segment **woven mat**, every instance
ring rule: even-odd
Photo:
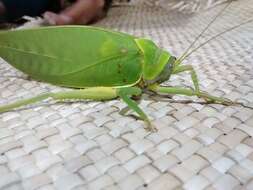
[[[169,102],[167,98],[144,95],[141,106],[150,117],[158,129],[157,133],[146,132],[143,128],[144,124],[130,116],[124,117],[119,114],[118,110],[125,107],[124,103],[118,100],[106,102],[42,103],[31,106],[27,109],[20,109],[14,112],[0,114],[0,189],[40,189],[46,190],[57,189],[61,190],[76,189],[100,190],[98,189],[117,190],[147,189],[154,190],[183,189],[206,189],[210,190],[253,189],[253,110],[237,106],[205,105],[194,103],[188,104]],[[248,105],[253,105],[253,22],[224,35],[206,45],[185,61],[185,64],[191,64],[196,68],[200,81],[201,89],[217,95],[244,102]],[[175,55],[180,56],[190,43],[220,10],[220,6],[200,14],[190,15],[174,12],[166,12],[158,8],[137,5],[112,8],[107,18],[96,24],[107,28],[126,32],[138,36],[150,38],[158,44]],[[0,61],[0,104],[50,91],[60,91],[59,87],[29,80],[26,76],[14,69],[5,62]],[[253,17],[253,5],[252,0],[241,0],[235,2],[218,20],[207,33],[202,41],[216,34]],[[189,74],[182,74],[173,78],[167,84],[174,85],[192,86]],[[175,96],[174,100],[189,100],[189,97]],[[196,97],[190,99],[200,101]]]

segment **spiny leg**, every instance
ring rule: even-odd
[[[141,109],[135,101],[130,98],[132,96],[137,96],[141,94],[141,89],[136,87],[129,87],[127,88],[119,88],[117,92],[118,95],[127,105],[139,115],[142,120],[146,122],[148,127],[146,128],[150,131],[156,131],[156,128],[153,126],[152,125],[148,117],[147,116]],[[127,111],[129,109],[125,108],[123,112]]]
[[[193,96],[197,96],[206,100],[207,99],[213,101],[211,102],[227,105],[231,105],[235,104],[235,103],[228,99],[222,98],[223,97],[218,97],[210,95],[207,93],[200,91],[198,92],[190,89],[177,87],[162,87],[158,85],[155,84],[148,87],[151,91],[159,93],[163,93],[179,95]]]
[[[10,111],[16,108],[17,108],[28,105],[34,103],[44,100],[51,97],[52,94],[50,93],[44,93],[46,94],[39,95],[35,97],[23,100],[16,101],[16,102],[1,106],[0,107],[0,113],[2,113]]]
[[[199,83],[197,75],[194,69],[191,65],[177,65],[173,70],[172,74],[175,74],[187,71],[190,71],[192,81],[196,92],[199,92],[200,91],[199,87]]]
[[[108,87],[91,87],[93,88],[88,88],[79,90],[75,90],[63,92],[53,93],[47,93],[31,98],[23,100],[20,100],[10,104],[2,106],[0,106],[0,113],[10,111],[16,108],[24,106],[41,101],[46,99],[51,98],[54,100],[60,101],[69,100],[88,100],[86,99],[95,100],[108,100],[113,99],[117,97],[116,89]]]
[[[110,100],[119,97],[121,97],[125,103],[139,115],[141,119],[147,123],[148,127],[149,130],[154,131],[154,129],[151,124],[146,114],[140,109],[135,101],[129,98],[131,96],[137,96],[141,94],[141,90],[139,88],[135,87],[131,87],[117,88],[119,89],[108,87],[90,87],[92,88],[87,88],[85,89],[68,91],[64,92],[52,93],[48,93],[44,94],[31,98],[23,100],[20,100],[10,104],[2,106],[0,106],[0,113],[7,112],[19,107],[25,106],[34,103],[50,98],[57,101],[72,100]]]

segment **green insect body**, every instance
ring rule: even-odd
[[[99,86],[117,87],[128,86],[132,86],[138,83],[142,77],[152,80],[160,73],[170,57],[170,55],[156,47],[151,41],[143,39],[136,39],[129,35],[117,32],[113,32],[98,28],[85,26],[79,27],[69,26],[67,27],[52,27],[36,29],[6,32],[0,33],[0,54],[2,58],[6,60],[15,67],[35,79],[62,86],[69,87],[79,88]],[[156,65],[160,65],[155,71]]]
[[[157,93],[178,94],[192,96],[197,96],[216,103],[227,104],[231,104],[231,101],[223,98],[212,96],[199,90],[199,86],[197,76],[193,68],[189,65],[181,65],[181,60],[177,60],[169,53],[159,48],[150,40],[139,38],[126,34],[103,29],[95,27],[79,26],[61,26],[57,27],[49,27],[12,31],[0,32],[0,56],[14,67],[32,77],[33,79],[50,83],[55,85],[81,89],[65,92],[44,94],[27,100],[21,100],[12,104],[5,105],[0,107],[0,113],[48,98],[52,98],[56,100],[77,99],[106,100],[114,99],[119,97],[146,122],[149,130],[155,130],[145,113],[139,108],[137,103],[130,98],[133,96],[140,96],[144,89]],[[189,71],[194,85],[194,89],[170,87],[161,87],[159,84],[169,79],[172,74],[176,74],[185,71]]]

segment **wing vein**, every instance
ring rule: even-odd
[[[49,75],[52,76],[66,76],[72,74],[74,74],[83,70],[85,70],[91,68],[100,64],[107,61],[121,57],[128,56],[126,55],[132,54],[130,55],[138,54],[138,51],[134,50],[130,51],[125,55],[119,54],[120,53],[111,56],[104,59],[100,60],[97,62],[93,64],[86,66],[74,71],[68,72],[64,74],[59,74]],[[57,60],[69,63],[69,64],[73,64],[73,60],[59,59],[59,57],[52,56],[43,54],[39,54],[35,52],[31,52],[22,50],[15,48],[7,46],[0,45],[0,48],[4,48],[9,49],[22,53],[34,55],[39,56],[45,57],[51,59]]]
[[[119,54],[116,54],[101,60],[93,64],[86,66],[74,71],[68,72],[64,74],[59,74],[49,75],[52,76],[64,76],[77,73],[77,72],[91,68],[100,64],[107,61],[121,57],[123,57],[122,54],[118,53]],[[9,49],[22,53],[34,55],[39,56],[45,57],[51,59],[57,60],[65,62],[69,64],[72,64],[73,62],[73,60],[59,59],[59,57],[49,56],[51,55],[40,54],[33,52],[25,51],[15,48],[7,46],[0,45],[0,48],[4,48]],[[138,51],[134,50],[132,51],[130,51],[126,54],[124,56],[131,54],[134,55],[134,54],[138,54]]]
[[[81,71],[83,71],[87,69],[89,69],[98,65],[104,62],[108,61],[109,64],[109,60],[115,59],[120,57],[124,57],[121,55],[117,54],[115,55],[114,55],[110,57],[108,57],[97,62],[95,62],[95,63],[79,69],[79,70],[74,71],[66,73],[62,75],[63,74],[59,75],[61,74],[57,75],[50,75],[53,76],[63,76],[63,77],[68,75],[77,73]],[[134,51],[133,51],[127,55],[132,54],[130,55],[138,54],[138,52]]]
[[[39,54],[35,52],[27,51],[19,49],[12,47],[0,45],[0,48],[10,49],[11,50],[19,52],[26,54],[37,55],[35,56],[40,56],[52,59],[54,59],[66,62],[71,62],[71,60],[61,59],[58,58],[60,57],[50,56],[52,55]]]

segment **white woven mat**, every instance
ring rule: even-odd
[[[49,190],[82,189],[97,190],[101,189],[114,190],[150,189],[155,190],[182,189],[206,189],[210,190],[253,189],[253,110],[240,107],[230,106],[171,103],[161,98],[145,95],[140,105],[151,118],[158,129],[158,133],[148,133],[143,128],[143,122],[137,121],[131,117],[124,117],[118,114],[119,109],[125,107],[123,103],[117,100],[106,102],[43,104],[38,104],[13,112],[0,114],[0,189],[38,189]],[[191,56],[185,63],[193,65],[196,69],[200,79],[201,88],[215,95],[221,95],[234,100],[240,100],[249,105],[253,103],[253,24],[251,23],[229,33],[210,43]],[[221,8],[220,6],[197,15],[185,15],[181,13],[161,11],[161,9],[136,5],[132,7],[118,7],[111,10],[107,18],[97,24],[104,27],[150,38],[167,50],[178,56],[183,52],[193,39],[206,25]],[[0,104],[50,91],[59,91],[59,87],[28,80],[25,76],[1,60],[0,65]],[[207,38],[253,17],[253,5],[252,0],[241,0],[235,2],[218,20],[205,36]],[[191,85],[190,76],[185,74],[171,78],[170,85]],[[181,100],[190,98],[178,96],[174,99]]]

